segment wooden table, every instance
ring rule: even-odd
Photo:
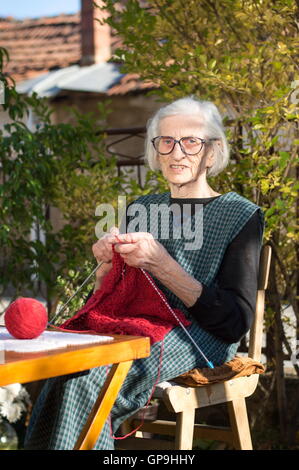
[[[150,353],[150,338],[129,336],[112,335],[114,340],[103,343],[93,343],[89,345],[73,346],[42,352],[19,353],[12,351],[0,351],[2,355],[0,363],[0,386],[16,383],[25,383],[78,372],[101,366],[113,364],[94,406],[88,417],[87,421],[79,436],[74,450],[89,450],[93,448],[117,397],[119,391],[126,377],[134,359],[148,357]]]

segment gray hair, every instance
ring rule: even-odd
[[[220,145],[213,141],[215,161],[212,167],[207,169],[207,176],[216,176],[226,167],[229,161],[229,149],[222,122],[221,116],[217,108],[212,102],[199,100],[193,97],[185,97],[177,100],[159,109],[151,119],[147,122],[147,134],[145,144],[145,156],[152,170],[158,170],[160,168],[156,152],[152,144],[151,140],[155,137],[159,135],[159,125],[161,120],[166,117],[176,115],[181,115],[198,116],[198,125],[203,128],[204,134],[204,138],[216,138],[220,140]]]

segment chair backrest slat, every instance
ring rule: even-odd
[[[271,252],[272,250],[270,245],[263,245],[260,256],[259,272],[258,283],[258,290],[265,290],[267,289],[269,276],[271,259]]]
[[[267,289],[270,269],[271,259],[271,247],[268,245],[263,245],[260,256],[259,272],[258,279],[258,289],[257,294],[255,314],[252,326],[250,330],[249,349],[248,356],[255,360],[260,361],[261,356],[262,344],[263,324],[265,305],[265,290]]]

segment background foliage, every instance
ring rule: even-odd
[[[14,287],[15,296],[24,295],[28,292],[35,296],[42,291],[47,302],[50,314],[56,310],[58,299],[63,303],[75,286],[82,282],[95,264],[91,250],[92,244],[96,241],[95,230],[96,219],[95,210],[99,203],[117,201],[117,196],[122,182],[116,171],[116,159],[105,160],[104,155],[104,135],[97,121],[105,119],[105,106],[101,106],[97,116],[75,114],[75,124],[51,124],[51,112],[46,102],[34,95],[29,97],[18,95],[13,82],[3,74],[3,61],[8,60],[5,50],[0,49],[0,79],[5,85],[5,100],[4,109],[8,112],[10,120],[0,132],[0,242],[1,250],[0,283],[3,294],[8,287]],[[53,227],[50,212],[54,208],[59,209],[63,222],[60,227]],[[29,112],[33,114],[38,125],[33,130],[27,126]],[[72,303],[72,309],[79,307],[78,303]],[[32,238],[32,229],[39,235]]]
[[[265,324],[267,335],[266,353],[268,370],[275,375],[276,396],[279,413],[280,435],[281,442],[294,441],[296,420],[288,411],[283,363],[284,358],[293,356],[297,345],[290,342],[285,332],[284,324],[292,322],[295,327],[299,325],[298,232],[298,156],[299,134],[298,130],[299,74],[298,58],[299,0],[204,0],[200,2],[193,0],[154,0],[145,2],[129,0],[121,5],[113,0],[105,0],[105,7],[111,16],[107,21],[122,39],[123,47],[116,52],[114,60],[122,62],[124,72],[137,73],[142,79],[155,83],[157,88],[153,92],[164,102],[188,95],[192,95],[215,102],[226,116],[227,132],[231,148],[231,164],[224,173],[211,180],[211,185],[221,192],[234,190],[262,207],[266,218],[265,242],[270,243],[273,249],[273,256],[267,302],[267,312]],[[285,315],[285,306],[291,306],[295,315],[295,321]],[[294,368],[299,374],[298,361]]]

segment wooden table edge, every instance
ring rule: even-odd
[[[13,383],[25,383],[83,371],[96,367],[148,357],[150,354],[150,341],[148,337],[141,337],[114,335],[108,335],[113,337],[113,341],[102,343],[94,343],[87,345],[74,346],[41,352],[31,353],[14,353],[14,356],[27,356],[27,358],[10,361],[0,365],[0,386],[7,385]],[[100,346],[101,352],[101,361],[97,355],[97,350]],[[113,354],[111,354],[111,347],[113,344]]]

